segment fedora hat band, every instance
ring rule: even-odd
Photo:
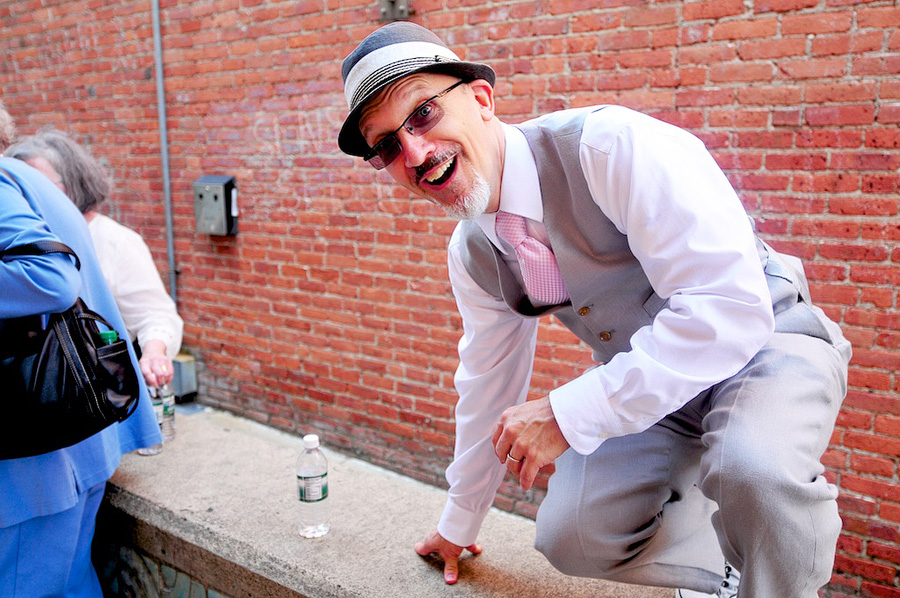
[[[351,69],[345,80],[345,96],[351,111],[373,92],[404,74],[434,64],[461,60],[456,54],[444,46],[428,42],[415,41],[392,44],[375,50],[362,57]]]

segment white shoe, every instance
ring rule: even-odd
[[[727,562],[725,564],[725,577],[719,589],[716,594],[717,598],[737,598],[738,594],[738,589],[740,581],[740,573],[736,570]]]
[[[725,577],[721,585],[715,594],[708,594],[686,589],[679,589],[676,593],[677,598],[737,598],[740,575],[730,564],[726,562],[725,567]]]

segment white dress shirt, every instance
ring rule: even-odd
[[[737,373],[768,340],[774,328],[771,301],[749,220],[732,186],[701,142],[687,132],[626,108],[611,106],[586,117],[578,156],[595,203],[624,235],[657,294],[670,301],[651,324],[640,329],[631,337],[631,348],[549,393],[553,413],[572,449],[587,456],[599,447],[605,439],[644,431],[711,386]],[[451,282],[465,331],[459,343],[460,364],[454,380],[459,396],[456,412],[457,435],[454,462],[446,469],[450,495],[437,529],[444,538],[462,547],[472,544],[506,470],[494,454],[490,436],[502,411],[527,399],[539,319],[521,317],[475,284],[460,258],[460,227],[450,239],[448,262]],[[536,164],[521,130],[504,124],[506,144],[499,209],[528,217],[531,234],[547,242]],[[485,214],[475,220],[518,275],[515,257],[494,233],[494,214]]]
[[[131,341],[137,340],[142,349],[149,340],[160,340],[165,344],[167,356],[171,359],[176,356],[181,346],[183,330],[183,320],[177,313],[175,304],[166,291],[148,247],[138,233],[101,214],[95,214],[88,226],[103,274],[119,308]]]

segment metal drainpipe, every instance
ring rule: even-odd
[[[170,295],[177,305],[177,277],[175,265],[172,210],[170,180],[166,108],[164,91],[163,68],[161,42],[159,4],[158,0],[152,0],[152,16],[154,51],[157,104],[161,151],[162,171],[164,191],[164,202],[168,266],[169,288]]]

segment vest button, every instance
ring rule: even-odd
[[[604,342],[610,341],[612,336],[611,332],[607,331],[603,331],[598,335],[600,340]]]
[[[578,314],[581,316],[586,316],[591,312],[590,307],[584,306],[580,308],[579,307]]]

